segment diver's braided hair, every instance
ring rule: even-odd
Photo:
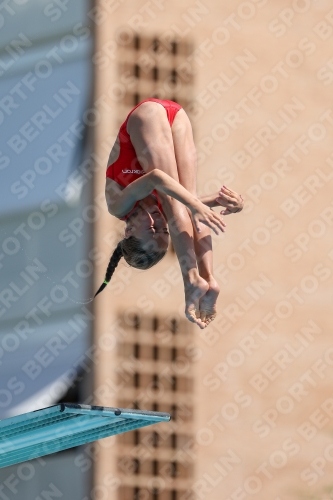
[[[107,285],[111,279],[112,276],[119,262],[123,255],[121,243],[122,243],[121,240],[118,244],[111,257],[107,268],[104,281],[96,293],[94,297],[95,298]]]
[[[158,263],[163,258],[167,251],[167,248],[163,251],[159,251],[155,249],[145,250],[141,247],[142,243],[137,237],[132,236],[126,239],[125,238],[119,242],[110,259],[105,276],[104,281],[94,296],[95,297],[105,288],[110,281],[115,270],[121,258],[123,257],[129,265],[138,269],[146,270]]]

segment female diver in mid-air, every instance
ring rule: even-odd
[[[196,153],[190,121],[183,108],[173,101],[155,99],[151,98],[141,102],[131,111],[120,128],[116,141],[111,151],[108,163],[105,192],[109,213],[126,222],[124,238],[118,244],[112,255],[106,272],[105,279],[95,296],[105,288],[122,256],[128,264],[139,269],[148,269],[160,261],[167,251],[170,235],[180,266],[184,283],[186,317],[201,328],[205,328],[216,316],[216,303],[219,292],[219,285],[213,276],[211,228],[216,234],[225,230],[225,224],[221,216],[213,211],[212,207],[223,206],[222,215],[238,212],[243,208],[243,200],[241,196],[224,185],[218,193],[198,199],[196,192]]]

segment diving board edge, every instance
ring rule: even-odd
[[[70,403],[61,403],[49,407],[13,417],[0,421],[0,468],[12,465],[98,440],[114,435],[119,434],[160,422],[168,422],[171,418],[168,413],[108,407],[83,405]]]

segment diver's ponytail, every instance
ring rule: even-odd
[[[95,295],[94,298],[102,291],[103,291],[111,279],[112,276],[119,262],[123,255],[122,248],[122,242],[121,240],[118,244],[111,257],[108,265],[104,281],[103,283],[98,290]]]

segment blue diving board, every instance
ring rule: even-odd
[[[103,438],[133,430],[160,422],[167,422],[171,419],[168,413],[117,408],[66,403],[61,403],[50,407],[5,419],[0,422],[0,468],[15,464],[77,446]]]

